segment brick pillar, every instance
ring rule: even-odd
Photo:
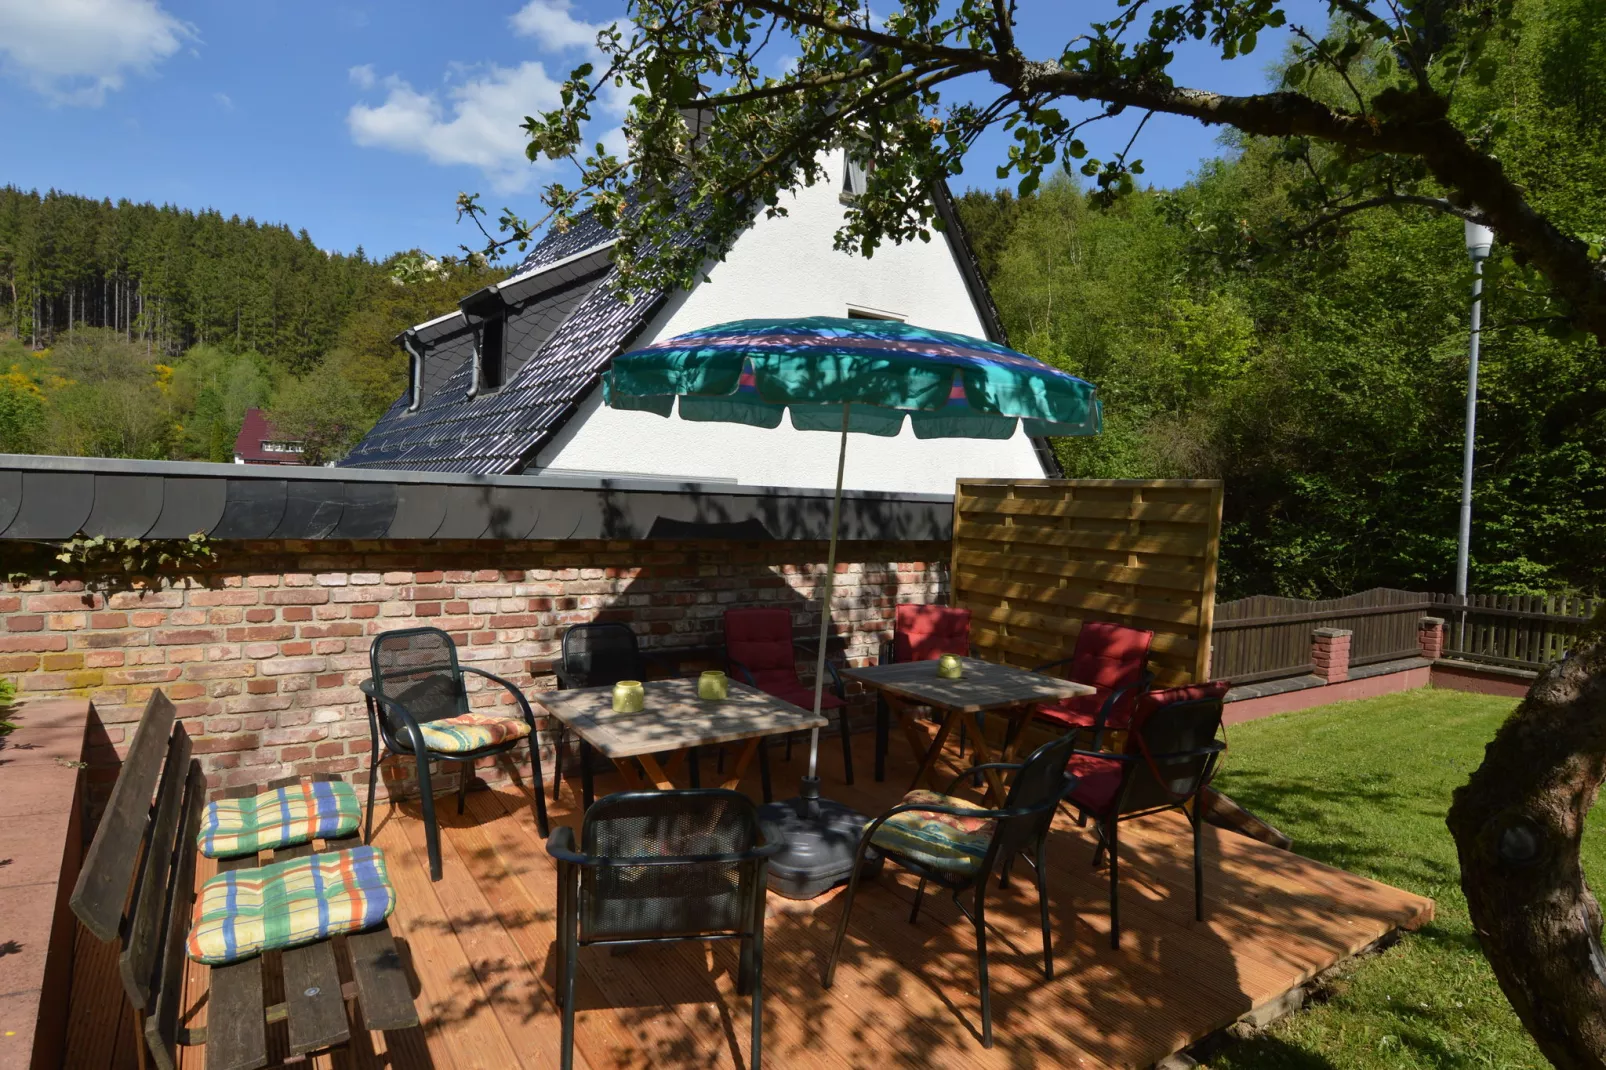
[[[1313,630],[1311,656],[1316,675],[1321,677],[1329,684],[1347,681],[1349,664],[1352,631],[1347,629],[1323,627]]]
[[[1445,644],[1446,630],[1446,621],[1442,618],[1427,616],[1419,622],[1418,636],[1420,656],[1425,659],[1434,660],[1442,657]]]

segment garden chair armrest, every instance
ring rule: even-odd
[[[551,670],[559,685],[559,689],[579,689],[581,685],[577,677],[570,673],[565,667],[554,665]]]
[[[846,702],[845,685],[836,666],[830,657],[828,647],[827,656],[824,663],[831,679],[831,688],[840,701]],[[794,651],[800,650],[806,652],[812,657],[817,657],[819,647],[816,642],[794,640]]]
[[[475,674],[499,684],[512,694],[520,707],[525,721],[534,730],[535,722],[532,709],[521,689],[511,682],[488,671],[470,666],[464,665],[459,667],[462,672]]]
[[[727,661],[728,665],[741,679],[741,681],[752,687],[757,687],[756,681],[751,672],[743,663],[727,656]]]
[[[397,714],[402,722],[402,727],[407,731],[415,754],[427,751],[418,722],[408,710],[400,703],[379,693],[376,687],[372,686],[374,682],[370,679],[361,683],[359,688],[374,701],[374,717],[381,717],[387,709]]]

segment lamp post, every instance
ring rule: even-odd
[[[1462,607],[1460,626],[1464,638],[1472,500],[1476,408],[1481,324],[1481,305],[1483,264],[1490,254],[1494,239],[1492,229],[1467,219],[1464,225],[1465,244],[1475,271],[1472,297],[1468,383],[1466,402],[1461,503],[1460,507],[1455,592]]]

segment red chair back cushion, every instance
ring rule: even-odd
[[[756,686],[765,691],[773,693],[801,688],[796,666],[790,610],[778,608],[738,608],[726,610],[724,617],[725,638],[728,657],[746,668],[752,675]]]
[[[1162,707],[1176,703],[1201,699],[1222,699],[1231,688],[1230,680],[1218,680],[1199,684],[1149,691],[1139,699],[1134,710],[1126,749],[1130,753],[1136,753],[1139,733],[1151,714]]]
[[[939,606],[905,604],[897,606],[895,613],[894,660],[898,662],[933,660],[944,654],[967,656],[970,652],[969,630],[971,613],[968,609]]]
[[[1088,621],[1083,624],[1065,674],[1067,679],[1092,685],[1102,692],[1115,689],[1137,680],[1144,670],[1154,632],[1101,621]]]

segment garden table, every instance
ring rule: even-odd
[[[980,765],[996,760],[977,718],[983,712],[996,712],[1010,719],[999,761],[1013,760],[1015,743],[1034,706],[1095,692],[1092,686],[969,657],[962,657],[963,676],[954,680],[938,676],[938,660],[891,663],[843,670],[841,674],[877,691],[899,719],[921,764],[910,786],[911,791],[928,778],[955,724],[964,724],[973,736]],[[947,714],[935,738],[927,744],[913,723],[910,707],[925,706]],[[1007,794],[1003,780],[995,769],[983,772],[996,803],[1002,805]],[[878,739],[878,746],[885,747],[885,739]]]
[[[827,723],[825,718],[744,684],[729,680],[726,700],[705,700],[698,697],[696,679],[646,681],[644,710],[632,714],[613,711],[611,686],[546,692],[533,697],[581,740],[583,805],[589,809],[593,796],[589,750],[594,749],[612,761],[632,790],[672,789],[672,772],[689,753],[693,786],[697,786],[696,747],[746,741],[722,787],[735,790],[766,736],[816,728]]]

